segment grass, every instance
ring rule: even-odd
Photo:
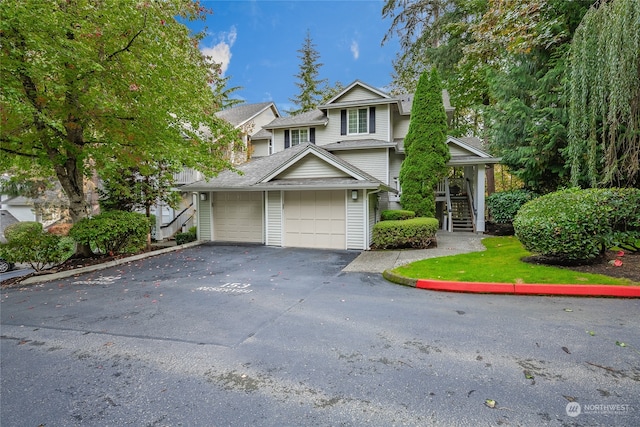
[[[409,278],[471,282],[521,283],[532,284],[562,284],[639,285],[631,280],[611,277],[603,275],[584,273],[562,268],[528,263],[521,261],[522,258],[531,255],[515,237],[492,237],[481,240],[487,250],[482,252],[476,252],[452,256],[426,259],[396,268],[392,272]]]

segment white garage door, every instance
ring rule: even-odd
[[[214,236],[213,240],[219,241],[263,243],[263,225],[262,216],[263,210],[262,197],[262,193],[258,192],[218,192],[213,194],[212,200],[213,208],[213,222]]]
[[[345,229],[346,231],[345,190],[336,191],[293,191],[284,193],[284,246],[294,247],[346,249]]]

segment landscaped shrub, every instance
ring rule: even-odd
[[[421,217],[406,220],[382,221],[374,225],[372,248],[375,249],[408,248],[427,248],[435,241],[435,237],[439,224],[437,219]]]
[[[539,196],[536,193],[522,189],[515,189],[517,190],[504,191],[494,193],[487,197],[486,202],[492,221],[499,224],[512,223],[519,209],[527,202]]]
[[[415,217],[415,212],[407,210],[383,210],[381,213],[381,221],[396,220],[403,220],[410,219]]]
[[[195,226],[190,228],[187,232],[183,233],[177,233],[175,236],[176,244],[179,245],[195,241],[197,240],[197,226],[196,228]]]
[[[24,263],[28,264],[36,271],[40,271],[47,267],[56,265],[64,262],[67,258],[73,254],[74,246],[73,241],[61,237],[53,234],[43,232],[42,225],[38,223],[21,223],[26,225],[12,229],[7,237],[8,243],[0,246],[0,257],[12,263]]]
[[[614,245],[631,244],[640,238],[640,189],[568,189],[542,196],[527,203],[520,209],[513,222],[516,236],[530,252],[568,262],[585,261],[593,260],[603,253],[606,248]]]
[[[118,211],[108,211],[94,217],[82,219],[70,229],[69,234],[76,242],[96,247],[99,252],[104,254],[127,253],[135,253],[145,248],[147,235],[150,229],[150,222],[144,214],[132,212]]]
[[[15,238],[20,238],[20,235],[24,233],[43,233],[43,227],[41,223],[32,221],[25,221],[11,224],[6,227],[4,231],[5,238],[9,241]]]

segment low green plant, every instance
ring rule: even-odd
[[[407,210],[383,210],[381,213],[381,221],[398,220],[403,220],[410,219],[415,217],[415,212]]]
[[[197,231],[196,227],[191,227],[187,232],[183,233],[177,233],[175,236],[176,244],[179,245],[195,241],[197,240]]]
[[[503,224],[512,223],[519,209],[527,202],[539,196],[535,193],[524,189],[516,189],[514,190],[504,191],[494,193],[487,197],[486,202],[491,218],[495,223]]]
[[[82,219],[71,228],[69,234],[76,242],[89,245],[96,248],[99,252],[104,254],[127,253],[134,253],[143,249],[146,244],[146,238],[150,228],[150,222],[144,214],[122,211],[108,211],[94,217]]]
[[[74,251],[74,244],[72,240],[51,233],[43,232],[42,225],[38,223],[28,223],[21,227],[16,227],[8,233],[6,244],[0,245],[0,257],[12,263],[26,263],[36,271],[41,271],[46,268],[60,264],[70,257]]]
[[[401,277],[417,279],[427,279],[453,281],[539,284],[563,284],[640,285],[627,279],[617,278],[596,274],[592,274],[575,271],[571,269],[528,263],[521,260],[526,257],[531,255],[515,237],[511,236],[486,238],[481,240],[487,251],[469,253],[451,256],[432,258],[411,263],[391,270],[391,272]]]
[[[438,219],[422,217],[404,220],[382,221],[375,224],[373,229],[372,246],[373,249],[409,248],[427,248],[436,240],[435,235],[438,229]]]
[[[572,188],[548,194],[528,202],[519,210],[513,223],[516,234],[526,249],[534,253],[569,262],[587,262],[598,257],[608,248],[614,246],[633,247],[638,245],[633,243],[640,239],[640,189],[582,189]]]

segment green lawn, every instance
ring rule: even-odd
[[[422,260],[394,269],[393,273],[410,278],[456,281],[539,284],[593,284],[616,285],[640,285],[627,279],[621,279],[600,275],[583,273],[561,268],[530,264],[520,260],[530,254],[515,237],[491,237],[481,240],[487,249],[486,251]]]

